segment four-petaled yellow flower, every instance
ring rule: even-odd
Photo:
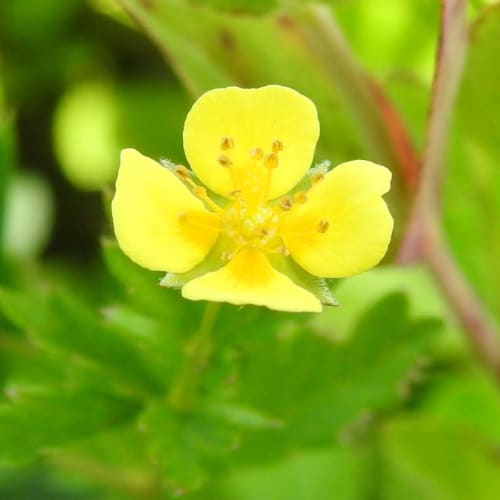
[[[314,104],[296,91],[282,86],[272,85],[257,89],[228,88],[211,90],[198,99],[187,116],[183,136],[185,153],[192,170],[166,162],[162,165],[132,149],[123,150],[112,208],[115,233],[120,247],[133,261],[148,269],[168,272],[163,284],[182,286],[182,296],[192,300],[226,301],[232,303],[262,305],[277,310],[318,312],[322,310],[321,296],[303,283],[310,283],[312,277],[339,278],[359,273],[376,265],[386,253],[393,227],[393,220],[382,196],[389,190],[391,175],[388,169],[370,162],[358,160],[341,164],[328,173],[326,167],[309,170],[319,135],[319,124]],[[207,189],[197,183],[196,178],[203,182]],[[302,180],[298,189],[288,194]]]

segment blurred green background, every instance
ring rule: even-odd
[[[289,0],[20,0],[0,3],[0,499],[155,498],[309,500],[500,500],[500,397],[496,380],[480,366],[445,299],[425,266],[400,267],[393,262],[411,206],[412,191],[406,168],[417,165],[423,146],[439,29],[440,3],[436,0],[327,0],[323,4]],[[121,148],[133,147],[154,158],[184,162],[181,137],[184,118],[194,99],[207,89],[234,84],[251,88],[272,83],[288,85],[310,97],[318,107],[322,131],[315,161],[363,158],[386,164],[394,172],[394,188],[388,200],[396,221],[396,233],[389,257],[377,270],[330,285],[341,306],[318,315],[276,313],[260,308],[223,306],[215,325],[213,357],[200,375],[196,404],[188,413],[169,407],[168,394],[185,364],[185,345],[202,320],[203,304],[184,301],[177,292],[157,287],[158,275],[138,268],[121,253],[113,239],[108,211]],[[500,144],[497,125],[500,102],[500,2],[478,0],[468,2],[469,51],[454,113],[442,203],[445,231],[458,263],[496,324],[500,316]],[[400,115],[396,130],[407,130],[414,154],[403,155],[364,86],[375,87]]]

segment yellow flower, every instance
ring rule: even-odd
[[[272,85],[257,89],[228,88],[211,90],[198,99],[187,116],[183,134],[185,154],[193,171],[167,163],[162,165],[132,149],[123,150],[112,209],[115,232],[120,247],[133,261],[148,269],[168,272],[163,284],[182,286],[182,295],[187,299],[261,305],[277,310],[318,312],[322,310],[321,296],[327,289],[319,278],[339,278],[359,273],[376,265],[386,253],[393,227],[393,220],[382,197],[389,189],[391,174],[386,168],[367,161],[357,160],[341,164],[329,172],[324,166],[309,171],[319,134],[319,125],[315,105],[293,89]]]

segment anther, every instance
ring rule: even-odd
[[[178,219],[181,224],[185,224],[187,221],[187,214],[184,212],[179,212],[178,215]]]
[[[221,260],[226,261],[230,261],[232,259],[233,255],[232,253],[227,251],[223,251],[221,255]]]
[[[236,190],[238,189],[234,190],[233,190],[229,193],[230,197],[236,199],[240,197],[241,195],[241,190]]]
[[[184,180],[188,179],[189,175],[189,172],[187,168],[181,165],[179,165],[175,167],[175,172],[180,178]]]
[[[272,150],[274,154],[278,153],[283,150],[283,143],[279,140],[275,140],[272,145]]]
[[[278,157],[276,153],[272,153],[265,156],[263,162],[264,166],[269,169],[273,169],[277,167],[279,162]]]
[[[192,191],[195,196],[201,198],[206,198],[207,196],[207,191],[205,187],[201,186],[193,186]]]
[[[221,166],[227,168],[232,166],[232,163],[228,156],[221,154],[218,158],[217,160]]]
[[[257,147],[258,148],[252,148],[250,151],[250,157],[253,159],[258,161],[262,159],[263,157],[263,151],[262,149]]]
[[[303,192],[297,192],[294,196],[294,201],[298,204],[302,204],[306,203],[308,199],[306,194]]]
[[[313,185],[323,180],[325,176],[326,175],[322,172],[318,172],[320,171],[313,173],[311,180]]]
[[[222,137],[220,145],[220,149],[224,151],[227,150],[233,149],[234,147],[234,140],[230,137]]]
[[[284,197],[284,198],[280,200],[279,205],[282,210],[290,210],[293,206],[293,200],[289,197]]]
[[[325,233],[328,231],[329,227],[329,222],[326,220],[325,219],[321,219],[318,224],[317,227],[317,231],[321,233]]]
[[[281,254],[285,256],[289,256],[290,254],[289,250],[284,246],[281,246],[280,251]]]

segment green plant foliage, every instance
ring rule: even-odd
[[[486,332],[473,323],[473,335],[459,324],[449,288],[424,265],[402,268],[394,258],[414,200],[407,169],[416,177],[425,145],[440,14],[439,2],[428,0],[326,0],[320,3],[304,0],[90,0],[82,2],[24,0],[0,3],[0,480],[0,499],[62,498],[236,500],[495,500],[499,495],[500,396],[491,372],[481,371],[463,334],[476,342]],[[164,275],[142,269],[124,255],[113,238],[110,205],[120,148],[133,147],[154,158],[183,163],[182,124],[194,98],[210,88],[232,85],[255,87],[270,84],[289,85],[311,98],[318,108],[322,133],[314,161],[365,158],[390,166],[394,181],[388,203],[396,221],[393,251],[384,267],[329,284],[340,304],[316,315],[279,312],[252,306],[238,307],[183,300],[179,291],[165,287]],[[467,5],[471,26],[465,70],[453,118],[443,196],[443,223],[458,264],[494,316],[499,314],[500,144],[498,140],[500,13],[498,2],[477,0]],[[6,227],[17,241],[35,239],[43,208],[31,190],[23,199],[22,217],[6,207],[16,179],[33,179],[50,188],[45,201],[54,204],[54,218],[46,221],[43,241],[28,252],[7,252]]]
[[[303,315],[300,323],[283,324],[283,315],[251,307],[241,311],[229,306],[223,308],[217,323],[216,351],[199,388],[200,396],[192,412],[178,413],[169,407],[167,395],[181,368],[182,352],[179,333],[193,328],[191,315],[176,315],[178,323],[175,330],[169,331],[169,321],[159,323],[157,319],[178,311],[178,304],[188,305],[169,291],[151,286],[151,276],[127,261],[115,246],[105,244],[108,262],[130,292],[128,305],[109,306],[100,316],[93,313],[74,296],[61,292],[30,295],[4,290],[0,294],[1,308],[18,331],[29,333],[28,341],[36,347],[26,353],[35,359],[34,366],[26,367],[30,360],[18,364],[8,385],[9,400],[1,405],[0,424],[10,432],[3,434],[1,458],[6,463],[25,460],[51,448],[58,457],[57,447],[103,431],[120,433],[123,424],[140,434],[145,456],[152,460],[166,480],[165,488],[170,492],[197,490],[214,474],[219,474],[230,460],[243,464],[279,459],[293,450],[337,442],[381,412],[393,411],[409,393],[412,381],[408,377],[418,359],[428,352],[439,322],[409,318],[406,301],[401,295],[390,296],[373,306],[356,328],[351,340],[339,346],[319,336],[307,324],[310,315]],[[147,274],[149,298],[141,293]],[[29,424],[34,415],[37,427]],[[150,313],[147,317],[136,304]],[[174,303],[167,305],[170,293]],[[257,331],[255,324],[266,325]],[[388,326],[387,317],[395,318]]]
[[[384,458],[390,471],[384,482],[383,495],[389,500],[402,498],[415,499],[423,498],[430,499],[466,500],[472,498],[480,500],[493,498],[500,489],[500,478],[493,452],[486,442],[459,428],[435,420],[417,419],[405,419],[392,422],[384,429],[382,446]]]

